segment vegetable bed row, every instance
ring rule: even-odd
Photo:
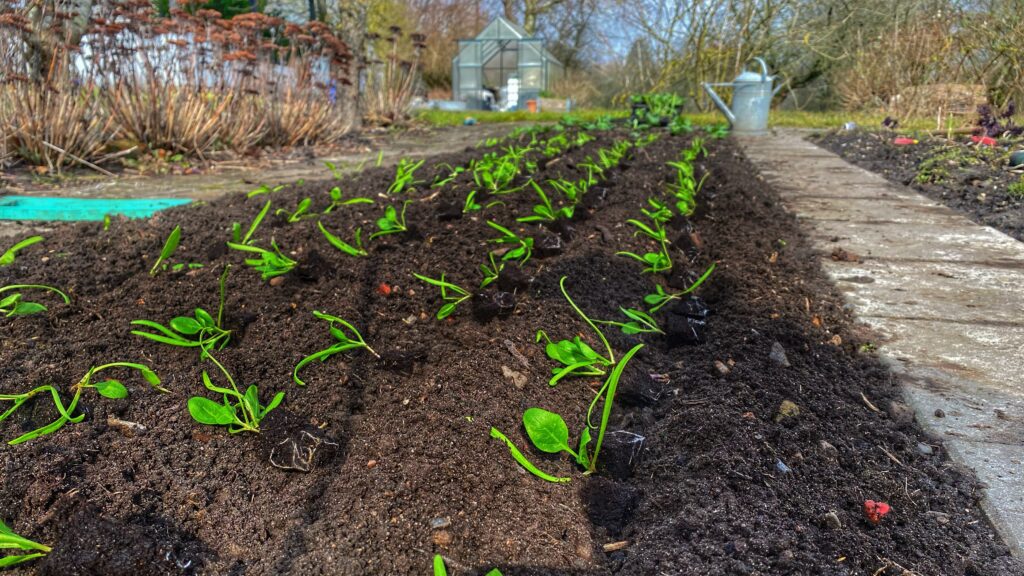
[[[460,202],[449,201],[437,212],[440,219],[481,221],[492,233],[490,250],[479,255],[479,281],[468,285],[466,270],[422,269],[412,276],[437,294],[436,321],[452,322],[469,304],[473,318],[480,322],[499,321],[517,310],[517,296],[528,287],[527,272],[536,258],[556,258],[573,238],[573,223],[587,218],[606,201],[604,182],[614,171],[622,171],[664,133],[655,129],[631,132],[609,125],[591,124],[520,129],[500,140],[481,143],[481,153],[464,165],[427,164],[428,160],[400,160],[388,189],[373,197],[346,195],[343,182],[331,187],[320,197],[307,197],[285,207],[273,196],[288,186],[261,186],[248,193],[248,199],[266,199],[248,222],[233,222],[224,245],[271,285],[302,270],[302,259],[262,232],[267,218],[276,218],[290,226],[311,226],[314,220],[325,245],[353,259],[372,259],[392,241],[402,243],[422,238],[411,208],[437,200],[445,190],[458,184],[468,190]],[[550,387],[572,378],[603,379],[586,409],[585,424],[573,441],[564,417],[536,405],[525,410],[521,420],[533,447],[543,453],[568,453],[585,476],[601,472],[599,463],[621,376],[648,336],[686,343],[701,342],[708,310],[694,293],[713,274],[714,264],[690,270],[699,258],[699,241],[683,247],[669,238],[668,223],[690,230],[687,218],[694,213],[701,188],[708,175],[697,164],[707,153],[702,137],[694,137],[665,168],[667,179],[625,223],[633,229],[634,241],[617,252],[620,257],[637,261],[636,274],[650,276],[650,291],[641,302],[619,302],[622,318],[593,319],[573,299],[572,279],[564,276],[558,281],[563,298],[600,344],[595,350],[581,335],[560,339],[549,336],[550,327],[536,331],[536,339],[552,362]],[[163,345],[195,351],[204,390],[187,399],[187,412],[199,424],[222,427],[230,434],[259,433],[266,416],[286,402],[287,390],[264,396],[256,384],[240,384],[218,355],[233,342],[234,331],[225,323],[228,281],[241,263],[225,263],[219,273],[217,309],[181,310],[169,318],[135,319],[128,328],[132,335]],[[46,384],[15,393],[0,394],[0,402],[9,403],[0,420],[7,421],[37,397],[49,397],[57,418],[7,441],[11,446],[43,439],[85,419],[79,405],[92,393],[107,399],[127,399],[130,390],[120,380],[107,376],[136,372],[155,393],[167,392],[155,370],[144,363],[119,361],[94,365],[76,382],[65,385]],[[293,366],[294,385],[304,387],[303,370],[342,354],[367,354],[381,359],[354,322],[329,311],[309,311],[324,324],[323,348],[311,351]],[[48,307],[71,304],[72,298],[63,287],[24,282],[0,286],[0,314],[14,318],[48,313]],[[178,248],[187,238],[188,221],[173,228],[148,272],[150,276],[184,274],[215,264],[177,259]],[[18,536],[0,523],[0,545],[19,552],[0,559],[0,568],[33,560],[50,552],[49,547]],[[489,434],[507,446],[511,459],[542,480],[563,484],[573,478],[547,473],[496,426]],[[327,222],[328,215],[363,209],[376,211],[375,230],[365,235],[362,224],[345,229]],[[600,137],[607,142],[567,168],[574,177],[543,179],[536,176]],[[43,237],[35,236],[14,244],[0,256],[0,266],[10,266],[26,253],[46,246]],[[525,194],[536,199],[529,212],[504,222],[489,214]],[[616,350],[604,331],[615,328],[635,340],[627,350]],[[658,315],[670,304],[683,311],[681,324],[665,328]],[[290,458],[291,469],[309,471],[314,455],[312,450],[302,458]],[[443,560],[435,558],[435,573],[445,573]]]

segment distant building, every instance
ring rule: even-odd
[[[453,99],[465,102],[469,108],[487,108],[495,106],[505,109],[522,108],[527,100],[535,100],[564,75],[564,66],[547,50],[543,39],[530,36],[522,27],[500,16],[490,22],[475,38],[459,40],[459,53],[453,60],[452,87]]]

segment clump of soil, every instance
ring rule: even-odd
[[[1024,240],[1024,195],[1011,193],[1009,186],[1023,182],[1024,172],[1009,170],[1007,163],[1008,152],[1024,149],[1024,143],[1017,141],[1001,142],[999,149],[978,145],[966,140],[952,142],[936,137],[922,139],[918,144],[898,146],[892,143],[892,134],[865,132],[832,132],[814,139],[817,144],[836,153],[848,161],[878,173],[894,182],[909,186],[931,198],[963,213],[975,222],[995,228],[1019,240]]]
[[[370,257],[351,258],[327,245],[313,219],[290,225],[268,219],[254,237],[264,247],[273,239],[302,269],[266,283],[232,251],[218,251],[236,220],[246,226],[267,199],[286,208],[309,196],[321,212],[336,181],[307,182],[261,198],[228,197],[203,207],[172,209],[149,221],[118,222],[105,234],[97,224],[64,225],[0,272],[0,282],[55,284],[72,294],[72,305],[53,304],[48,314],[0,321],[0,393],[51,382],[66,391],[91,365],[116,360],[147,362],[162,376],[169,393],[159,395],[128,373],[129,400],[109,401],[87,395],[80,407],[87,418],[43,439],[0,450],[0,514],[24,535],[56,546],[53,554],[14,573],[75,574],[424,574],[435,552],[447,558],[450,574],[477,574],[497,566],[506,574],[900,574],[899,566],[929,574],[1008,574],[1019,570],[980,513],[975,479],[947,462],[939,440],[926,438],[915,426],[868,409],[860,394],[879,405],[899,401],[894,382],[876,360],[859,355],[839,298],[820,273],[796,225],[729,142],[716,142],[704,167],[711,172],[698,216],[675,230],[695,239],[674,260],[692,278],[715,260],[719,266],[698,294],[657,316],[704,321],[699,338],[642,337],[646,346],[627,368],[596,478],[586,478],[569,458],[532,451],[521,424],[523,409],[534,405],[561,413],[576,437],[599,381],[572,378],[550,388],[551,362],[534,339],[539,328],[558,340],[580,334],[593,346],[601,346],[558,291],[561,277],[579,306],[595,319],[619,319],[619,306],[639,307],[656,280],[616,252],[646,247],[625,224],[661,186],[688,138],[663,136],[614,173],[600,201],[587,208],[555,255],[506,268],[500,278],[442,322],[433,318],[442,303],[437,289],[413,279],[413,272],[452,281],[476,293],[493,233],[485,219],[508,225],[532,210],[533,196],[503,195],[504,205],[452,219],[452,210],[474,186],[468,173],[438,192],[417,190],[406,214],[420,237],[388,237],[369,243]],[[166,347],[129,334],[131,319],[165,321],[199,307],[217,309],[217,277],[230,262],[225,319],[233,340],[216,356],[242,385],[257,384],[265,398],[284,390],[288,396],[260,435],[238,435],[196,424],[184,409],[188,396],[204,394],[200,372],[212,367],[191,350]],[[320,218],[328,230],[347,239],[360,226],[366,237],[385,205],[403,200],[381,196],[393,174],[376,168],[344,182],[346,195],[375,198],[378,204],[342,207]],[[333,343],[327,324],[311,315],[314,309],[345,318],[356,325],[381,358],[360,350],[305,367],[305,388],[293,385],[291,371],[300,359]],[[149,276],[148,269],[174,225],[184,228],[176,260],[204,262],[202,270]],[[574,164],[627,134],[616,130],[550,164],[533,178],[580,177]],[[574,478],[568,485],[546,483],[523,471],[488,431],[498,427],[544,471]],[[4,439],[53,419],[53,410],[41,401],[0,427]],[[441,164],[463,165],[481,150],[428,159],[422,177],[429,182]],[[866,499],[889,502],[893,511],[876,527],[859,512]],[[607,335],[620,355],[639,340],[608,328]],[[551,232],[540,226],[515,225],[515,232],[540,239]],[[800,408],[778,420],[779,405],[786,399]],[[919,441],[936,447],[929,456],[917,451]],[[832,511],[841,525],[831,529],[824,518]],[[783,347],[786,364],[770,351]]]

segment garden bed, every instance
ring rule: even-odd
[[[1008,153],[1024,148],[1019,140],[1002,141],[995,147],[975,144],[970,139],[952,140],[936,137],[925,137],[916,144],[900,145],[893,144],[894,134],[886,132],[831,132],[813,140],[819,145],[836,153],[848,161],[880,174],[896,183],[909,186],[931,198],[963,213],[975,222],[995,228],[1018,240],[1024,240],[1024,172],[1007,170]]]
[[[648,248],[628,224],[676,173],[668,167],[692,137],[664,135],[631,155],[587,194],[570,227],[515,224],[537,201],[529,189],[499,197],[504,204],[462,215],[465,194],[475,188],[467,172],[440,188],[383,198],[395,174],[378,168],[342,182],[311,182],[248,199],[243,195],[163,213],[151,221],[61,226],[0,271],[0,284],[39,282],[68,290],[72,304],[51,303],[48,313],[0,320],[0,394],[53,382],[67,391],[91,366],[110,361],[144,362],[160,375],[169,394],[155,392],[133,373],[119,375],[132,392],[127,400],[83,396],[84,421],[0,452],[0,516],[21,534],[54,547],[50,555],[14,570],[25,574],[425,574],[435,553],[446,558],[450,574],[479,574],[497,566],[506,574],[905,574],[1020,574],[977,506],[980,488],[971,475],[948,462],[940,440],[924,437],[900,402],[896,384],[859,338],[792,218],[729,141],[713,142],[697,173],[710,172],[693,218],[670,221],[674,273],[656,277],[642,272],[643,265],[615,252]],[[590,318],[619,319],[618,307],[640,307],[656,281],[672,290],[685,288],[714,261],[718,267],[697,292],[713,313],[701,329],[699,304],[683,299],[654,315],[672,336],[628,336],[609,325],[603,329],[619,356],[639,341],[646,344],[624,371],[598,473],[588,477],[567,457],[533,451],[521,424],[524,409],[537,406],[565,415],[573,444],[600,379],[570,378],[548,386],[554,364],[534,338],[540,328],[556,340],[580,335],[598,350],[601,344],[559,291],[559,279]],[[286,391],[286,400],[263,422],[261,434],[234,434],[193,421],[185,405],[189,396],[204,395],[201,370],[219,373],[193,349],[164,346],[130,334],[132,319],[165,322],[199,307],[217,310],[219,277],[226,263],[233,263],[226,284],[225,323],[233,339],[216,357],[242,384],[259,384],[262,399]],[[254,236],[262,247],[274,239],[299,267],[268,283],[224,245],[235,220],[245,228],[267,200],[291,210],[306,196],[322,212],[336,183],[347,197],[371,197],[377,203],[338,207],[318,220],[348,241],[357,225],[368,235],[384,206],[407,196],[409,233],[383,236],[368,243],[369,257],[349,257],[327,243],[313,218],[290,224],[270,215]],[[486,219],[535,238],[538,251],[560,232],[563,250],[527,261],[520,275],[506,274],[486,292],[517,286],[515,312],[480,323],[469,300],[442,322],[432,316],[441,304],[437,289],[413,278],[413,272],[475,289],[496,233]],[[359,349],[304,368],[302,388],[291,381],[296,362],[334,342],[314,309],[350,320],[381,358]],[[538,158],[537,180],[580,177],[582,160],[632,136],[615,130],[593,132],[598,139],[550,160]],[[321,440],[309,473],[279,469],[267,457],[281,439],[304,432]],[[5,441],[58,416],[42,398],[0,426]],[[203,262],[199,270],[148,274],[174,226],[183,227],[175,262]],[[572,481],[552,484],[526,472],[489,431],[497,427],[543,471]],[[471,149],[428,161],[419,175],[428,180],[491,150]],[[875,526],[864,515],[865,500],[886,501],[893,510]]]

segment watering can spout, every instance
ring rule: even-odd
[[[734,124],[736,119],[734,114],[714,90],[711,83],[704,83],[703,87],[705,91],[715,105],[727,119],[730,125]]]

